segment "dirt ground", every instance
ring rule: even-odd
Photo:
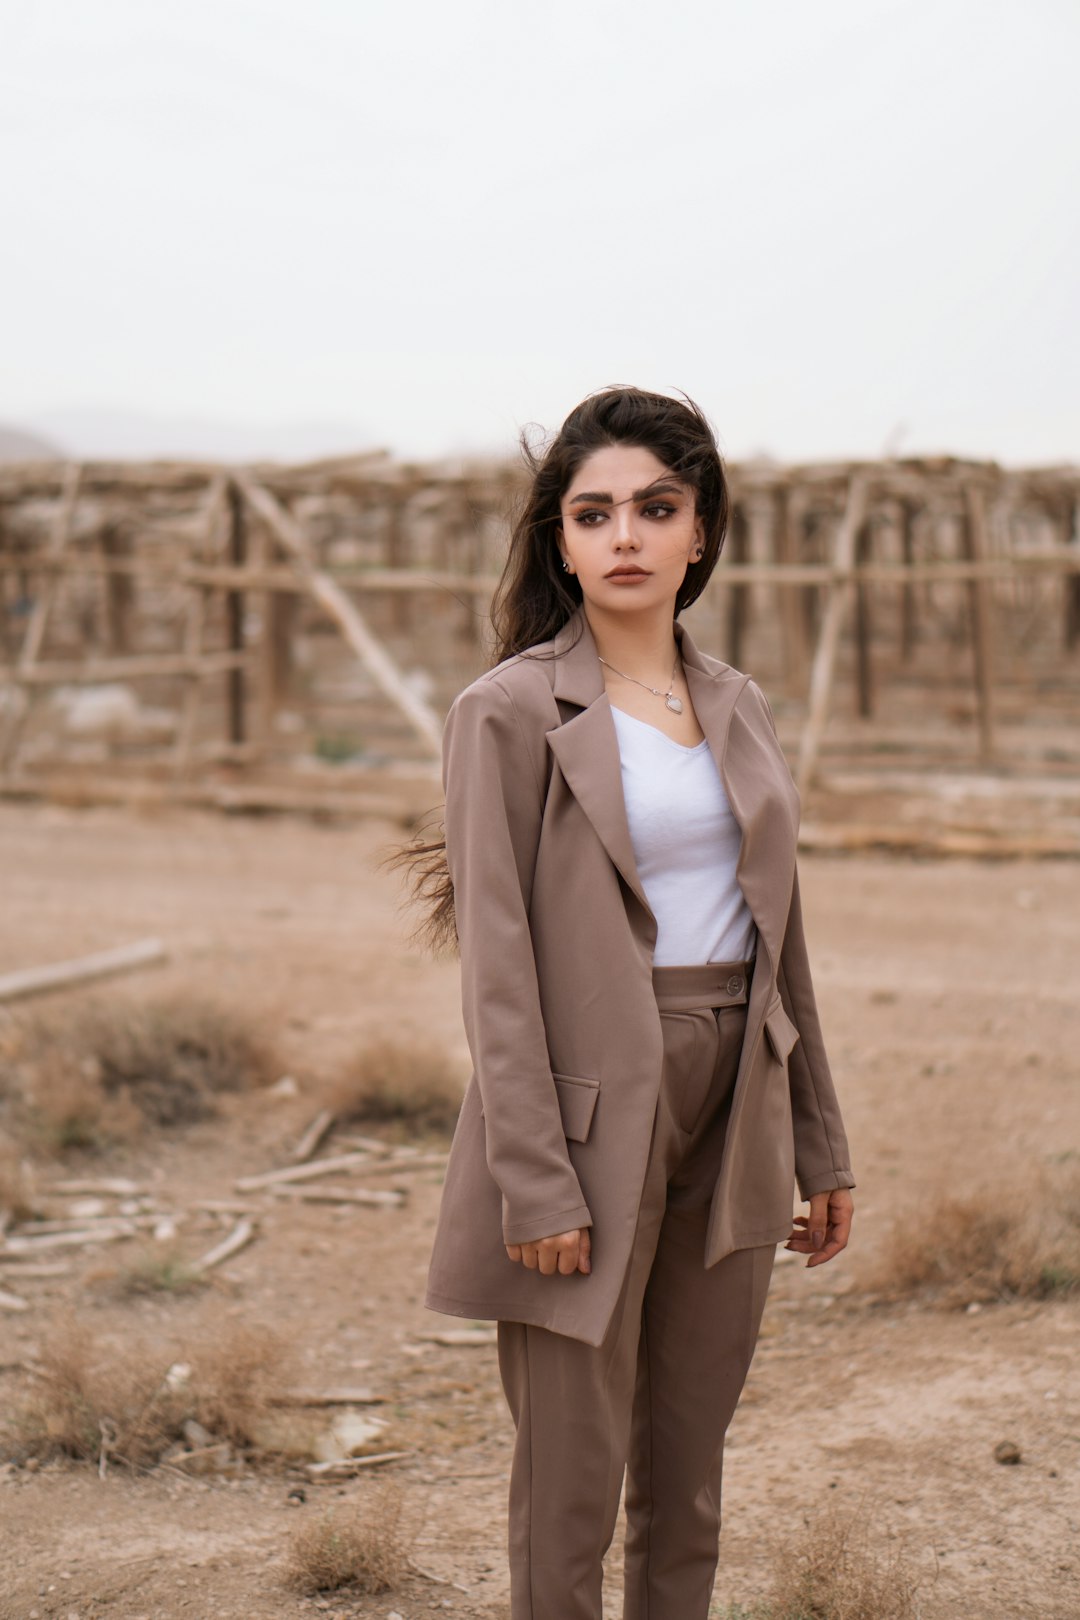
[[[1080,1299],[1014,1302],[958,1311],[866,1303],[858,1283],[859,1256],[871,1257],[892,1225],[943,1189],[1009,1191],[1041,1169],[1080,1155],[1080,862],[948,862],[803,856],[801,868],[812,964],[857,1173],[855,1237],[847,1255],[811,1271],[781,1249],[751,1380],[730,1433],[716,1613],[765,1592],[773,1547],[822,1504],[870,1516],[885,1544],[904,1537],[928,1578],[920,1613],[952,1620],[1075,1620],[1080,1613]],[[74,1464],[0,1468],[0,1614],[7,1620],[271,1620],[304,1613],[412,1619],[435,1612],[492,1620],[506,1615],[504,1503],[511,1434],[491,1347],[441,1348],[418,1335],[459,1324],[424,1311],[420,1298],[439,1191],[439,1171],[417,1172],[402,1210],[289,1203],[263,1196],[257,1240],[219,1271],[209,1291],[117,1301],[93,1282],[113,1253],[81,1250],[64,1275],[23,1280],[29,1310],[0,1314],[0,1403],[16,1401],[66,1307],[93,1341],[109,1345],[137,1333],[179,1345],[215,1317],[269,1324],[294,1342],[307,1386],[365,1383],[387,1398],[381,1412],[408,1458],[392,1466],[418,1534],[413,1559],[425,1572],[386,1596],[301,1599],[283,1583],[284,1560],[298,1524],[330,1502],[366,1501],[380,1487],[374,1471],[341,1485],[307,1485],[304,1504],[288,1500],[298,1475],[260,1467],[233,1479]],[[351,824],[0,804],[0,974],[155,934],[168,946],[168,963],[102,985],[100,993],[134,1000],[169,989],[205,990],[245,1008],[277,1036],[297,1093],[229,1096],[218,1120],[143,1138],[91,1168],[147,1184],[165,1209],[233,1195],[234,1179],[279,1165],[317,1108],[324,1077],[375,1033],[413,1031],[444,1043],[468,1073],[455,963],[425,958],[409,945],[396,882],[373,863],[396,829],[380,821]],[[179,1227],[193,1255],[225,1229],[208,1216]],[[610,1555],[609,1614],[618,1615],[619,1542]],[[1000,1440],[1021,1448],[1016,1467],[994,1461]],[[43,1011],[83,991],[40,999]]]

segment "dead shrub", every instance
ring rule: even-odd
[[[97,1462],[104,1446],[109,1460],[137,1467],[152,1467],[168,1448],[182,1439],[185,1423],[194,1418],[215,1439],[259,1456],[275,1450],[260,1443],[259,1432],[286,1387],[285,1376],[293,1371],[284,1341],[264,1327],[239,1322],[217,1327],[191,1347],[170,1347],[127,1339],[121,1349],[106,1349],[95,1343],[84,1322],[65,1314],[48,1333],[30,1393],[8,1418],[9,1453],[15,1458],[57,1456]]]
[[[102,1452],[134,1466],[149,1466],[181,1431],[188,1399],[180,1383],[170,1372],[171,1361],[135,1345],[104,1356],[89,1339],[84,1325],[70,1318],[60,1323],[48,1337],[40,1357],[35,1384],[24,1406],[14,1413],[11,1423],[16,1457],[64,1455],[76,1459],[97,1461]]]
[[[211,1434],[238,1447],[262,1451],[275,1449],[264,1444],[269,1420],[286,1390],[298,1375],[292,1343],[264,1325],[236,1321],[195,1344],[186,1355],[191,1367],[191,1415]]]
[[[876,1261],[860,1270],[860,1284],[867,1291],[891,1299],[920,1296],[949,1308],[1019,1298],[1045,1298],[1080,1290],[1080,1174],[1073,1170],[1055,1174],[1036,1170],[1021,1182],[963,1196],[949,1194],[894,1224]]]
[[[326,1104],[339,1122],[396,1124],[417,1131],[448,1135],[454,1130],[465,1089],[460,1075],[441,1047],[430,1041],[379,1037],[370,1041],[327,1090]]]
[[[408,1570],[408,1538],[403,1525],[403,1494],[395,1482],[386,1481],[366,1492],[363,1499],[324,1512],[318,1519],[302,1525],[292,1538],[286,1570],[287,1583],[310,1595],[349,1587],[362,1594],[383,1594],[400,1585]]]
[[[170,1128],[212,1116],[219,1094],[269,1083],[280,1070],[271,1041],[245,1015],[198,996],[176,995],[142,1002],[95,999],[56,1011],[24,1015],[15,1049],[0,1055],[0,1093],[16,1099],[14,1107],[42,1140],[53,1149],[99,1148],[111,1142],[130,1139],[144,1123]]]
[[[775,1544],[773,1574],[768,1596],[758,1604],[729,1606],[723,1620],[916,1620],[921,1611],[919,1600],[927,1579],[902,1539],[891,1539],[878,1529],[879,1513],[863,1504],[846,1511],[832,1506],[804,1519],[803,1531],[780,1538]]]

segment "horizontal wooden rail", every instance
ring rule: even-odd
[[[976,562],[946,559],[906,564],[874,563],[839,570],[827,564],[729,563],[721,560],[712,578],[716,584],[826,585],[853,581],[894,585],[922,582],[963,583],[981,579],[1002,581],[1043,573],[1058,576],[1080,575],[1080,551],[1025,552]],[[0,573],[44,574],[81,573],[136,577],[168,584],[195,586],[233,591],[249,589],[294,594],[309,594],[310,586],[292,567],[259,568],[159,563],[155,561],[93,556],[79,557],[77,553],[64,558],[0,556]],[[495,591],[498,575],[363,567],[329,567],[324,572],[341,585],[357,591],[398,592],[447,591],[481,595]]]
[[[181,654],[137,655],[76,661],[41,661],[20,671],[8,666],[0,666],[0,678],[23,686],[92,683],[161,676],[209,676],[231,669],[248,667],[252,656],[249,652],[207,652],[196,656]]]

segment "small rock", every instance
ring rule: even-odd
[[[1019,1447],[1013,1442],[1006,1440],[1002,1440],[995,1446],[993,1454],[995,1460],[1001,1465],[1015,1465],[1021,1462],[1021,1452]]]
[[[189,1419],[184,1422],[182,1431],[185,1441],[193,1448],[203,1448],[213,1445],[213,1437],[206,1428],[193,1419]]]
[[[299,1095],[299,1087],[295,1078],[290,1075],[284,1075],[268,1088],[269,1095],[280,1097],[294,1097]]]
[[[25,1472],[32,1473],[36,1473],[40,1467],[40,1461],[36,1456],[32,1456],[25,1459],[23,1466]]]

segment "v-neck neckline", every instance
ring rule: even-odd
[[[684,745],[672,738],[660,728],[622,709],[614,704],[610,704],[613,712],[622,715],[626,718],[644,727],[684,754],[696,754],[708,747],[708,740],[705,736],[696,745]]]

